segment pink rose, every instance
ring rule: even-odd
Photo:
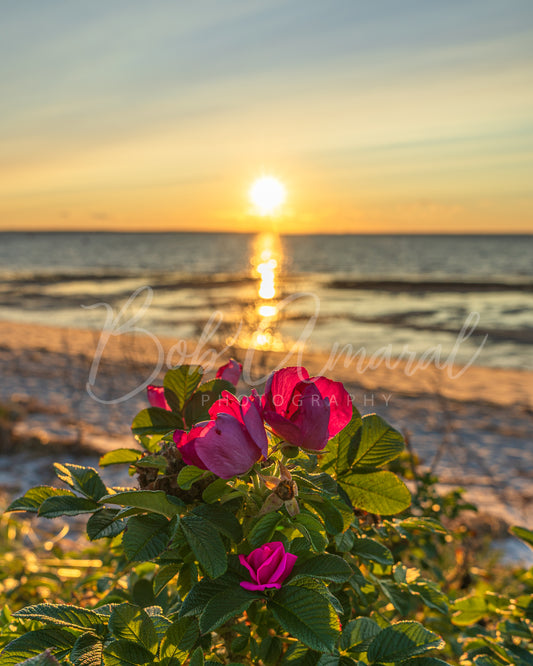
[[[209,411],[212,421],[197,424],[186,436],[180,429],[174,433],[174,439],[185,463],[213,472],[219,477],[227,479],[246,472],[259,460],[267,457],[268,442],[260,411],[260,401],[256,392],[252,390],[252,396],[243,398],[240,403],[230,392],[223,391],[221,399],[214,403]]]
[[[147,394],[148,400],[151,406],[160,408],[165,409],[170,411],[171,409],[167,402],[165,398],[164,391],[164,387],[162,386],[149,385],[147,388]]]
[[[283,582],[290,574],[297,559],[297,556],[286,552],[283,543],[279,542],[271,542],[265,544],[254,550],[247,556],[240,554],[239,559],[241,564],[248,569],[253,582],[242,581],[240,584],[243,588],[252,591],[264,590],[268,588],[273,588],[280,589]]]
[[[275,372],[269,377],[262,400],[263,416],[274,432],[292,445],[315,451],[321,451],[330,439],[344,428],[351,420],[353,409],[350,397],[340,382],[335,382],[324,377],[310,378],[306,369],[302,367],[288,367]]]
[[[242,373],[242,364],[238,362],[234,359],[230,359],[228,363],[222,366],[218,369],[216,374],[216,378],[225,380],[236,386],[239,380]]]

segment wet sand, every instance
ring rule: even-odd
[[[83,460],[83,464],[97,464],[98,453],[119,446],[135,446],[128,427],[137,411],[147,405],[143,390],[136,392],[153,374],[152,381],[160,381],[168,364],[191,362],[215,368],[232,355],[245,362],[245,380],[237,387],[243,392],[279,365],[304,364],[312,374],[323,374],[345,383],[361,413],[378,412],[409,438],[410,444],[426,466],[436,471],[444,488],[463,485],[480,508],[512,522],[533,527],[533,372],[477,367],[423,367],[385,360],[333,358],[317,353],[286,354],[234,349],[221,354],[208,343],[153,338],[146,334],[114,336],[103,347],[98,367],[93,363],[101,335],[96,331],[0,322],[0,404],[10,404],[22,418],[14,424],[13,445],[0,442],[0,488],[10,493],[23,491],[36,483],[47,483],[51,460]],[[21,448],[27,441],[33,442],[33,449]]]

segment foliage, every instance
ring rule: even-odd
[[[232,441],[250,451],[258,430],[244,404],[221,393],[235,388],[223,378],[202,383],[202,368],[183,366],[167,372],[163,388],[166,407],[148,407],[133,420],[133,431],[142,449],[121,449],[104,455],[100,465],[126,464],[137,478],[139,489],[106,487],[95,469],[65,463],[54,467],[64,487],[34,487],[7,508],[45,518],[86,515],[86,533],[102,564],[97,574],[90,572],[73,586],[59,590],[60,577],[46,596],[55,603],[41,603],[38,585],[12,594],[1,615],[3,664],[70,664],[81,666],[134,664],[197,665],[207,663],[312,666],[362,665],[515,664],[533,664],[533,570],[516,572],[513,592],[490,590],[487,577],[471,571],[466,583],[459,556],[449,567],[450,548],[460,554],[464,535],[446,530],[439,519],[456,516],[467,507],[459,491],[439,498],[433,477],[419,474],[412,458],[404,452],[403,437],[377,415],[360,416],[354,406],[351,420],[321,448],[321,438],[306,434],[304,416],[321,428],[335,408],[323,393],[328,387],[319,377],[291,387],[291,395],[310,395],[308,405],[291,414],[291,421],[276,428],[288,434],[292,423],[298,425],[297,440],[283,439],[268,425],[268,453],[245,472],[226,479],[184,461],[204,445],[195,438],[192,449],[182,448],[194,437],[214,437],[221,409],[226,433],[241,428]],[[533,534],[526,528],[514,527],[515,535],[531,545]],[[320,403],[312,419],[306,411],[318,391]],[[413,501],[402,476],[415,481]],[[20,530],[22,524],[9,517],[9,530]],[[302,449],[301,442],[313,442],[313,450]],[[37,562],[40,576],[45,573],[44,562]],[[208,426],[197,424],[212,417]]]

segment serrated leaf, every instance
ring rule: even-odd
[[[248,609],[251,603],[261,595],[249,592],[240,587],[236,587],[231,589],[221,591],[212,598],[206,606],[200,617],[200,632],[203,634],[213,631],[229,620],[241,614]]]
[[[326,553],[315,556],[300,565],[297,564],[293,571],[293,579],[303,576],[310,576],[335,582],[341,583],[347,581],[353,573],[351,568],[347,562],[337,555]]]
[[[193,465],[187,465],[181,469],[177,477],[177,483],[179,487],[185,490],[189,490],[194,483],[203,477],[206,471],[199,468]]]
[[[105,666],[143,666],[146,664],[152,664],[154,659],[153,655],[148,649],[137,643],[122,639],[119,639],[109,644],[104,651],[104,662]]]
[[[207,488],[203,491],[202,496],[203,501],[209,504],[213,503],[219,500],[230,488],[227,483],[225,479],[218,478],[207,486]]]
[[[157,573],[154,578],[154,592],[156,596],[160,593],[173,578],[179,573],[180,569],[180,564],[169,564],[159,569]]]
[[[272,512],[260,517],[254,524],[247,538],[252,548],[256,548],[266,543],[270,542],[276,530],[277,525],[279,524],[282,518],[281,514],[277,512]]]
[[[301,643],[297,642],[289,646],[288,650],[284,655],[282,661],[282,666],[316,666],[317,663],[321,655],[317,652],[309,649]]]
[[[143,454],[142,450],[127,448],[120,448],[106,453],[99,459],[99,467],[105,467],[109,465],[131,463],[136,462]]]
[[[6,512],[17,511],[27,511],[33,513],[37,513],[39,508],[44,501],[51,497],[65,495],[72,495],[72,493],[65,489],[60,489],[48,486],[38,486],[28,490],[23,496],[14,500],[6,510]]]
[[[58,463],[54,463],[55,472],[59,479],[88,498],[97,501],[102,497],[106,495],[108,491],[98,473],[94,468],[81,466],[67,463],[63,464]]]
[[[373,620],[368,617],[359,617],[347,623],[342,632],[340,646],[342,650],[347,650],[351,649],[356,652],[362,652],[367,650],[369,645],[381,630],[380,626]]]
[[[355,508],[362,509],[368,512],[380,515],[391,515],[399,513],[408,508],[411,502],[411,495],[404,483],[393,473],[389,471],[380,471],[370,473],[354,474],[342,477],[339,481],[342,488],[346,493]]]
[[[182,418],[178,413],[169,411],[158,407],[149,407],[139,412],[134,419],[132,425],[132,431],[134,435],[166,434],[177,429],[182,429],[184,426]]]
[[[199,616],[203,611],[210,599],[223,590],[227,592],[230,588],[234,588],[239,582],[235,576],[228,574],[215,580],[203,579],[193,586],[191,590],[183,602],[179,612],[180,617]]]
[[[189,662],[189,666],[203,666],[204,664],[204,659],[203,652],[201,647],[199,647],[195,649],[195,650],[192,654]]]
[[[327,599],[316,591],[294,585],[287,585],[276,592],[272,598],[268,600],[267,605],[280,625],[293,636],[312,649],[322,652],[332,652],[339,634],[339,622],[337,614]]]
[[[374,638],[367,651],[368,659],[372,662],[389,662],[402,661],[430,650],[444,648],[444,641],[435,633],[427,629],[417,622],[410,621],[396,623],[385,628]]]
[[[52,496],[43,501],[38,511],[39,517],[52,518],[66,515],[71,516],[87,513],[92,513],[100,508],[94,500],[85,498],[79,497],[67,490],[67,494],[56,496]]]
[[[445,615],[448,615],[448,602],[446,595],[440,590],[436,584],[425,581],[418,581],[409,585],[411,591],[416,592],[421,597],[425,604],[427,606]]]
[[[460,598],[455,601],[451,608],[452,614],[451,621],[457,626],[467,626],[476,623],[485,616],[488,612],[487,604],[484,598],[480,596],[473,595]]]
[[[167,630],[160,648],[160,658],[173,659],[183,662],[196,642],[199,635],[198,623],[195,618],[184,617],[174,622]]]
[[[149,650],[153,651],[157,645],[158,640],[154,625],[151,619],[143,609],[128,603],[118,605],[114,608],[109,619],[109,629],[117,639],[124,639],[136,643],[140,643]]]
[[[210,578],[215,578],[223,574],[227,568],[227,557],[224,545],[217,531],[211,524],[200,516],[190,513],[183,517],[181,521],[181,527],[189,545],[197,560]]]
[[[362,417],[362,423],[361,436],[353,462],[353,466],[366,467],[379,467],[395,459],[402,451],[404,447],[404,440],[401,434],[388,425],[381,417],[376,414],[371,414]]]
[[[97,511],[89,517],[86,527],[88,536],[91,541],[106,537],[113,537],[121,533],[125,528],[127,524],[125,520],[115,519],[119,511],[117,510],[103,508]]]
[[[185,504],[180,500],[172,496],[167,496],[162,490],[130,490],[132,491],[119,492],[112,495],[107,495],[100,500],[100,504],[113,504],[141,509],[162,515],[169,518],[179,514]]]
[[[83,633],[76,641],[69,656],[71,661],[77,666],[101,666],[103,655],[103,644],[102,639],[90,633]]]
[[[228,381],[220,379],[214,379],[207,382],[200,384],[188,402],[185,408],[185,417],[186,421],[189,426],[202,421],[209,420],[209,410],[214,403],[220,398],[223,391],[228,391],[233,394],[235,393],[235,387]]]
[[[401,520],[392,520],[389,524],[401,534],[408,537],[410,533],[418,531],[434,533],[447,534],[447,530],[437,519],[431,518],[410,516]]]
[[[362,420],[360,415],[354,407],[352,419],[345,428],[329,441],[325,450],[321,455],[321,468],[323,472],[333,473],[338,478],[349,471],[353,464],[361,435],[362,425]]]
[[[53,655],[60,659],[68,655],[77,637],[67,629],[59,628],[50,628],[48,629],[40,629],[34,630],[16,638],[7,645],[0,654],[0,658],[2,666],[15,666],[19,665],[21,661],[39,655],[48,648]]]
[[[369,537],[355,537],[351,551],[364,561],[369,561],[376,562],[384,566],[390,566],[395,562],[392,554],[389,549],[379,542]]]
[[[417,657],[403,661],[402,661],[400,666],[448,666],[448,662],[442,660],[434,657],[423,656],[421,657]],[[497,666],[501,666],[498,662]]]
[[[341,513],[328,498],[324,498],[320,501],[313,500],[306,498],[305,500],[305,504],[310,506],[320,515],[324,522],[325,527],[328,533],[332,535],[336,535],[343,532],[345,527],[343,517]]]
[[[136,462],[135,465],[136,468],[149,468],[156,469],[162,472],[166,471],[168,465],[168,461],[164,456],[152,454],[143,457]]]
[[[203,376],[203,368],[200,366],[193,366],[183,365],[178,367],[168,370],[164,378],[163,384],[165,391],[165,398],[172,409],[177,412],[182,412],[185,406],[198,386]]]
[[[96,627],[105,624],[105,620],[94,611],[73,605],[61,604],[48,604],[44,603],[22,608],[13,614],[14,617],[22,619],[29,619],[56,625],[83,629]]]
[[[328,542],[323,525],[315,518],[311,515],[306,513],[300,513],[294,517],[293,521],[294,525],[309,541],[312,547],[315,552],[322,552],[326,547]]]
[[[210,505],[200,505],[193,510],[194,514],[199,516],[206,520],[218,531],[229,538],[235,543],[239,543],[243,537],[241,524],[233,513],[221,506],[212,504]]]
[[[139,561],[152,560],[163,552],[167,546],[169,541],[168,527],[169,523],[164,517],[156,515],[143,515],[131,517],[128,523],[128,528],[123,537],[122,544],[126,555],[130,561]]]
[[[523,541],[533,548],[533,530],[528,529],[524,527],[516,526],[511,526],[509,529],[510,532]]]

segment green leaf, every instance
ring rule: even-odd
[[[132,425],[132,431],[134,435],[166,434],[177,429],[182,429],[184,425],[181,416],[177,413],[173,412],[157,407],[149,407],[139,412],[134,419]]]
[[[142,450],[129,448],[119,448],[104,454],[99,461],[99,467],[105,467],[111,465],[118,464],[133,463],[137,461],[143,454]]]
[[[72,493],[65,489],[60,489],[48,486],[38,486],[28,490],[23,496],[13,501],[6,510],[6,512],[15,511],[27,511],[33,513],[37,513],[39,508],[44,501],[51,497],[66,495],[72,495]]]
[[[351,568],[347,562],[337,555],[327,553],[318,555],[307,560],[300,566],[297,564],[293,571],[293,579],[303,576],[309,576],[341,583],[347,581],[353,573]]]
[[[156,596],[160,593],[173,578],[179,573],[180,569],[180,564],[170,564],[160,568],[154,578],[154,592]]]
[[[301,643],[297,642],[290,645],[281,662],[283,666],[316,666],[321,655],[317,652],[309,649]]]
[[[207,488],[203,491],[202,496],[203,501],[209,504],[213,503],[219,500],[230,488],[227,483],[225,479],[218,478],[207,486]]]
[[[0,654],[0,658],[2,666],[15,666],[19,665],[21,661],[39,655],[48,648],[53,655],[60,659],[68,655],[76,639],[76,635],[67,629],[59,628],[36,629],[18,637],[7,645]]]
[[[346,650],[351,649],[356,652],[363,652],[367,650],[369,645],[381,630],[380,626],[373,620],[368,617],[359,617],[347,623],[342,632],[340,646],[342,650]]]
[[[165,397],[172,410],[178,412],[182,412],[186,404],[198,386],[203,376],[203,368],[200,366],[192,366],[184,365],[168,370],[164,378],[163,384],[165,391]]]
[[[288,585],[281,588],[267,603],[268,607],[283,629],[312,649],[322,652],[330,652],[334,649],[336,641],[339,635],[339,622],[337,614],[326,598],[317,592],[304,587],[293,585]]]
[[[198,647],[192,654],[189,662],[189,666],[203,666],[204,664],[204,659],[203,652],[201,647]]]
[[[225,547],[216,529],[207,521],[200,516],[190,513],[183,517],[181,521],[181,527],[189,545],[195,555],[197,560],[205,571],[211,578],[215,578],[223,574],[227,568],[227,559]]]
[[[161,455],[155,455],[153,454],[145,456],[140,459],[135,463],[135,467],[156,469],[164,473],[167,469],[168,463],[167,459]]]
[[[391,625],[380,631],[369,646],[367,653],[370,662],[391,662],[402,661],[430,650],[444,648],[444,641],[435,633],[426,629],[419,622],[405,621]]]
[[[91,541],[106,537],[113,537],[121,533],[125,528],[127,524],[125,520],[117,519],[118,510],[104,508],[97,511],[89,517],[86,527],[88,536]]]
[[[416,581],[409,585],[409,589],[419,595],[427,606],[445,615],[448,615],[448,600],[446,596],[439,588],[436,584],[426,581]]]
[[[241,524],[234,514],[220,505],[200,505],[193,510],[194,514],[199,516],[206,520],[218,531],[229,538],[235,543],[240,543],[243,537]]]
[[[145,611],[138,607],[127,603],[123,603],[114,608],[109,619],[109,629],[117,639],[123,639],[144,645],[149,650],[153,651],[157,645],[158,640],[154,625],[151,619]]]
[[[355,508],[362,509],[368,512],[383,515],[392,515],[404,511],[411,504],[411,496],[405,484],[393,473],[389,471],[379,471],[370,473],[356,474],[342,477],[339,481],[342,488],[346,493]]]
[[[248,541],[252,548],[256,548],[266,543],[270,542],[282,517],[281,513],[273,512],[260,517],[253,526],[248,536]]]
[[[337,478],[346,473],[351,469],[360,440],[362,427],[362,420],[360,415],[354,407],[353,415],[351,420],[348,425],[329,441],[326,448],[322,454],[321,461],[321,467],[323,472],[334,473]]]
[[[361,560],[376,562],[384,566],[390,566],[395,562],[392,554],[389,549],[376,540],[366,537],[358,537],[354,539],[354,543],[352,547],[352,552],[358,556]]]
[[[131,517],[128,523],[128,528],[123,537],[122,543],[125,553],[130,561],[139,561],[152,560],[163,552],[167,546],[169,541],[169,536],[168,531],[169,523],[164,517],[156,515],[143,515]]]
[[[358,448],[354,458],[353,465],[361,467],[378,467],[387,463],[398,457],[403,450],[404,446],[404,440],[401,434],[392,428],[379,416],[375,414],[371,414],[362,417],[362,430]]]
[[[28,606],[23,608],[13,614],[14,617],[22,619],[29,619],[60,626],[79,628],[83,629],[96,627],[105,624],[104,618],[93,611],[72,605],[60,604],[36,604],[38,605]]]
[[[101,666],[103,655],[103,643],[101,638],[90,633],[85,633],[78,637],[69,656],[71,661],[78,666]]]
[[[190,399],[185,409],[185,418],[188,426],[205,420],[209,420],[209,410],[214,403],[220,398],[223,391],[228,391],[234,395],[235,388],[230,382],[220,379],[213,379],[200,385]]]
[[[319,501],[306,498],[304,501],[306,505],[310,505],[323,519],[327,532],[332,535],[336,535],[344,531],[344,521],[341,513],[329,499],[322,497]],[[353,516],[352,512],[349,513]]]
[[[227,575],[213,580],[204,578],[193,586],[191,590],[183,602],[179,612],[180,617],[197,616],[201,614],[208,603],[215,595],[222,591],[227,593],[237,585],[239,581],[235,576],[228,574]]]
[[[111,495],[107,495],[100,500],[100,504],[113,504],[141,509],[162,515],[169,518],[179,514],[184,506],[182,501],[172,496],[167,496],[162,490],[133,490],[129,491],[121,492]]]
[[[476,623],[488,614],[488,608],[485,599],[480,596],[473,595],[460,598],[455,601],[451,609],[452,613],[451,621],[457,626],[467,626]]]
[[[524,527],[516,526],[511,526],[509,529],[510,532],[519,538],[533,548],[533,531],[528,529]]]
[[[55,472],[59,479],[88,498],[97,501],[102,497],[106,495],[108,491],[97,471],[91,467],[87,467],[66,463],[64,464],[54,463]]]
[[[137,643],[127,640],[122,639],[111,642],[104,650],[104,662],[105,666],[143,666],[146,664],[152,664],[154,659],[153,655],[148,649]]]
[[[247,591],[240,587],[236,587],[231,589],[221,591],[217,594],[209,601],[200,617],[200,632],[203,634],[213,631],[229,620],[241,614],[248,609],[251,603],[261,596]]]
[[[195,618],[186,617],[175,621],[167,630],[160,648],[160,658],[175,659],[181,662],[185,661],[190,651],[196,642],[199,635],[198,624]]]
[[[79,497],[67,490],[68,494],[57,496],[53,496],[46,499],[41,505],[38,511],[39,517],[52,518],[66,515],[73,516],[85,513],[91,513],[100,508],[98,504],[93,500]]]
[[[189,490],[193,484],[203,477],[206,471],[199,468],[193,465],[187,465],[181,469],[177,477],[177,483],[179,487],[185,490]]]
[[[447,530],[438,520],[431,518],[408,516],[410,517],[400,520],[388,521],[389,526],[390,525],[403,536],[410,537],[410,533],[422,532],[447,534]]]
[[[315,552],[322,552],[326,547],[328,542],[323,525],[315,518],[311,515],[306,513],[300,513],[293,518],[294,525],[309,541],[312,547]]]
[[[448,662],[442,660],[434,657],[423,656],[421,657],[415,657],[401,662],[401,666],[448,666]],[[496,666],[500,666],[499,661]],[[476,665],[479,663],[475,660]]]

